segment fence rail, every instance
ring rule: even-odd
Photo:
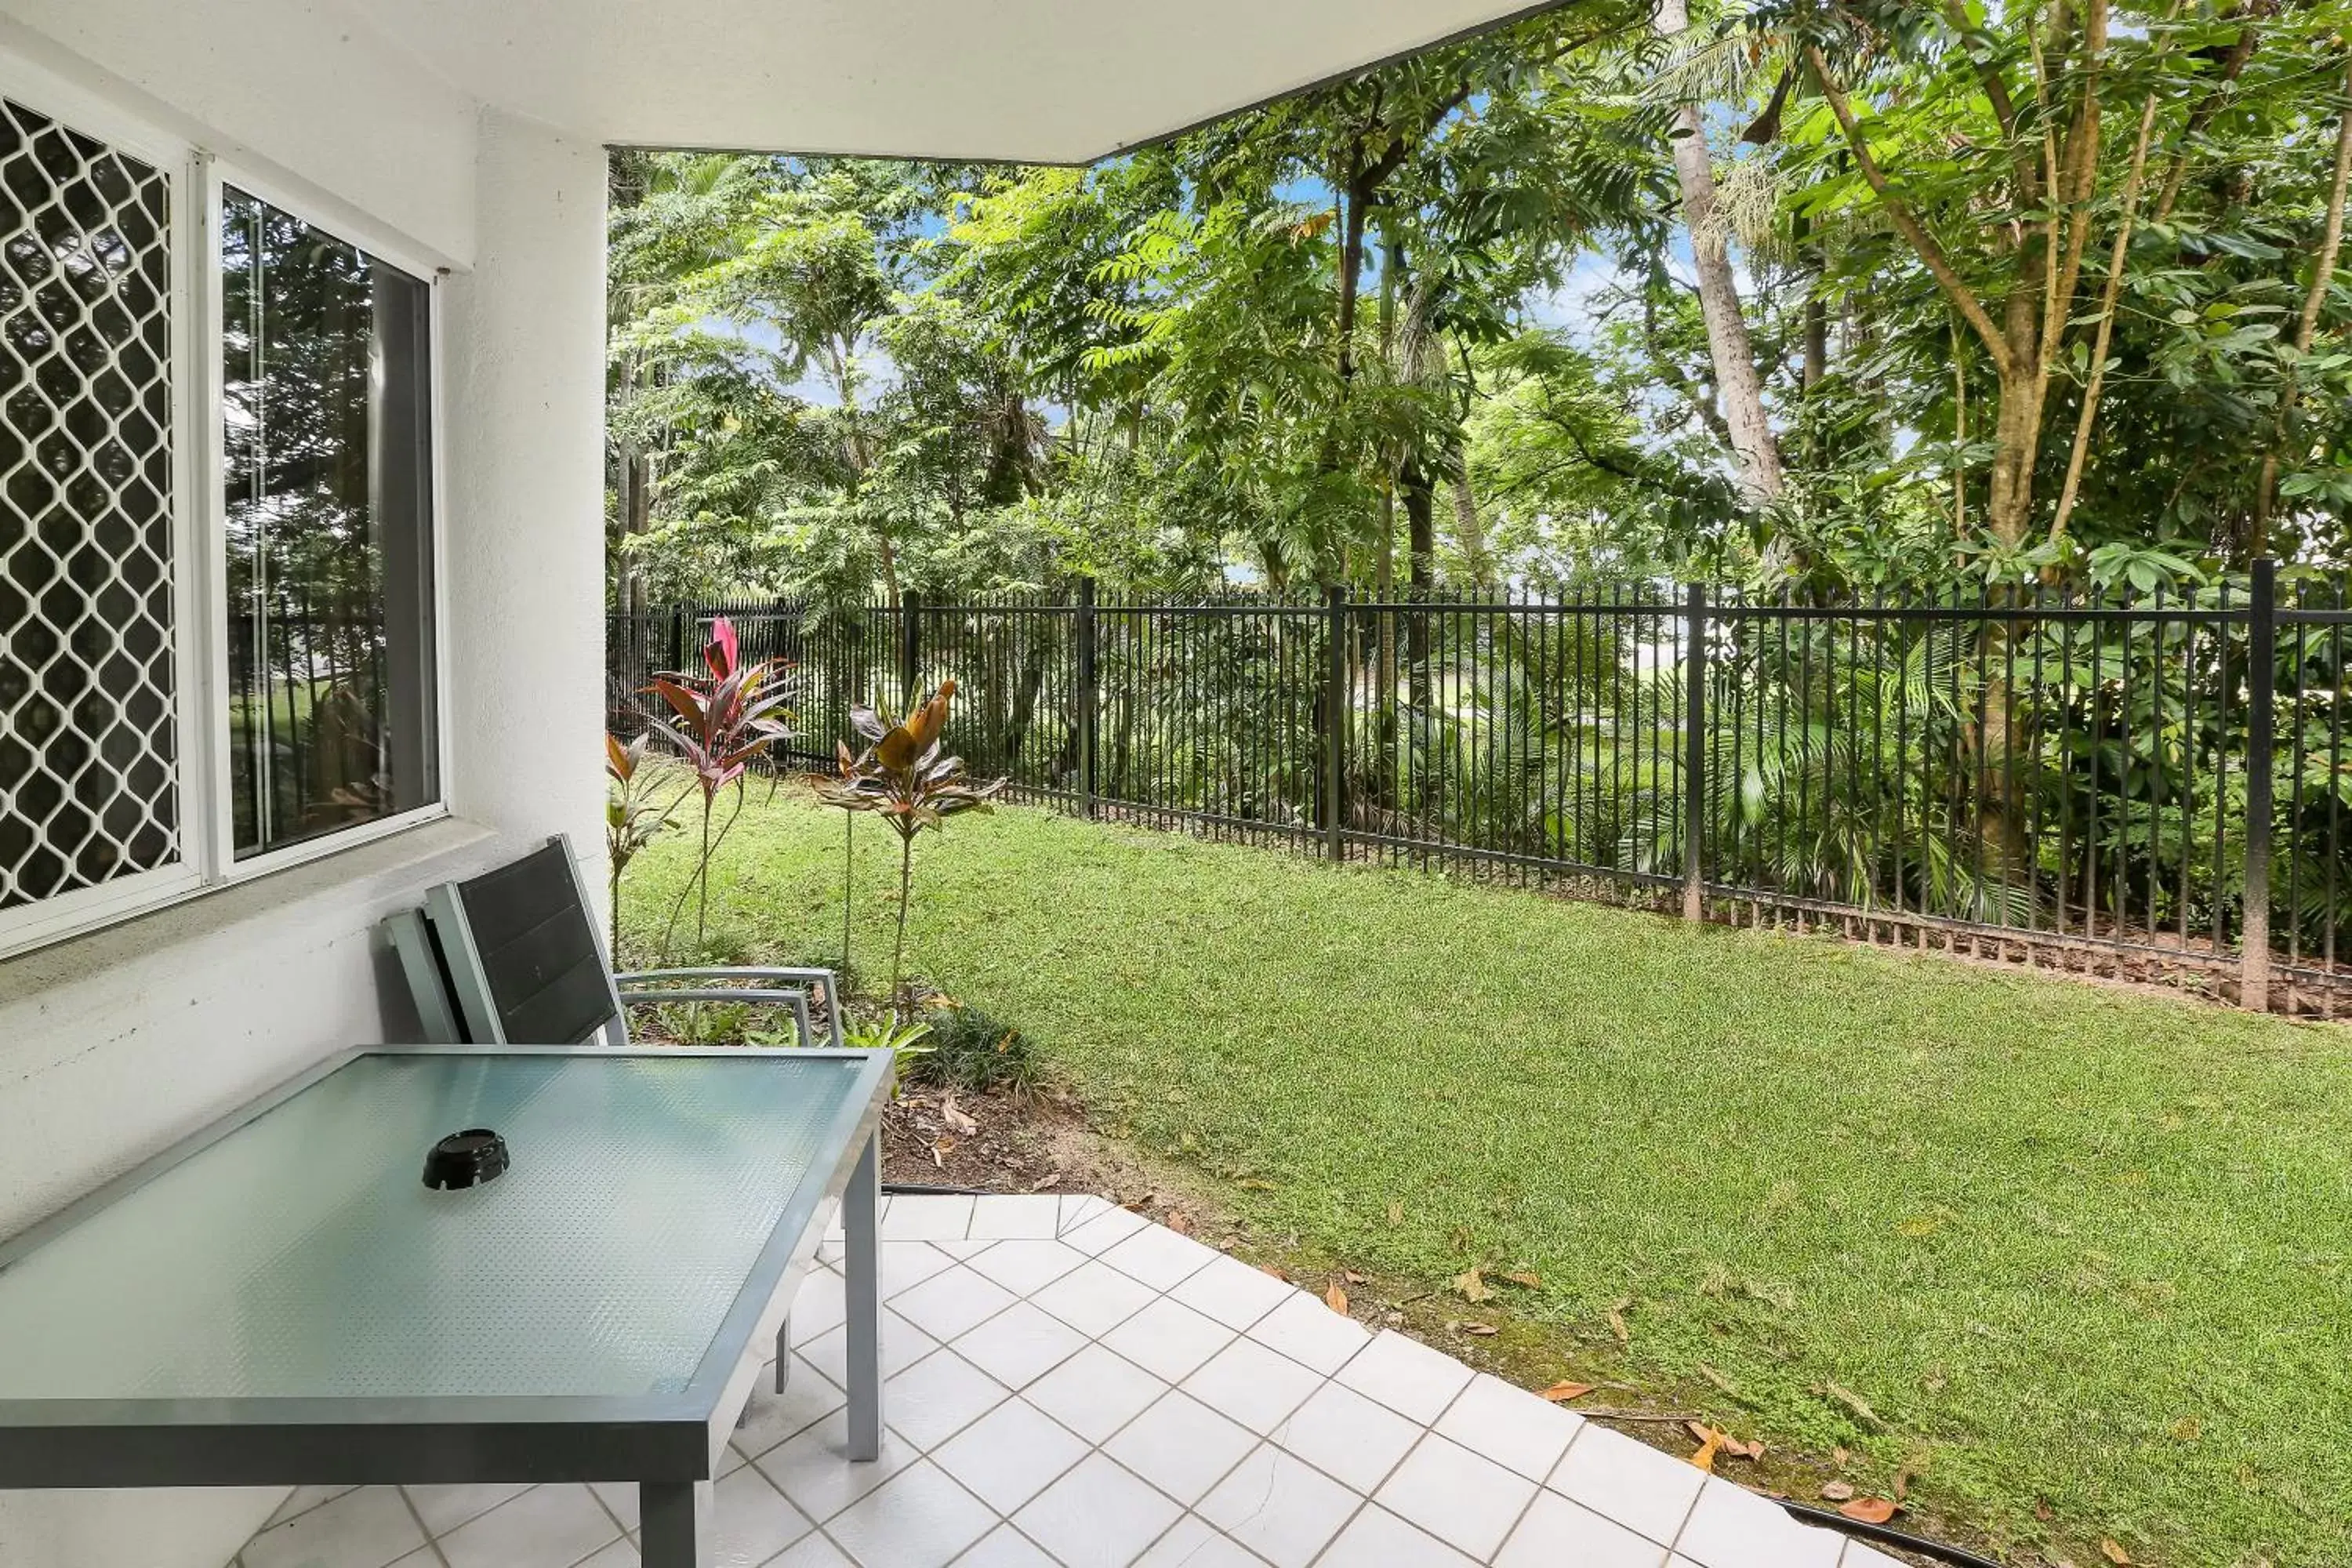
[[[2302,576],[2286,584],[2263,562],[2248,576],[2206,590],[2082,597],[2033,590],[1818,605],[1643,583],[1553,600],[1462,595],[1381,602],[1261,594],[1186,603],[1098,603],[1089,583],[1065,595],[841,607],[793,602],[680,604],[611,619],[609,689],[615,729],[644,723],[643,687],[655,670],[691,667],[714,616],[730,616],[750,656],[791,661],[798,711],[787,766],[828,767],[854,702],[895,710],[947,677],[960,682],[954,742],[978,776],[1007,776],[1016,795],[1076,812],[1298,847],[1334,859],[1475,867],[1482,874],[1633,899],[1697,918],[1822,926],[1853,936],[2196,985],[2254,1006],[2336,1015],[2352,1002],[2352,964],[2339,962],[2338,888],[2352,887],[2352,775],[2345,753],[2347,584]]]

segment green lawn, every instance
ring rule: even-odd
[[[1438,1284],[1475,1261],[1540,1272],[1517,1308],[1607,1342],[1606,1312],[1626,1298],[1632,1370],[1664,1384],[1720,1378],[1716,1414],[1779,1445],[1853,1448],[1884,1477],[1908,1464],[1921,1501],[2014,1541],[2036,1540],[2039,1499],[2068,1542],[2112,1536],[2146,1564],[2298,1568],[2352,1563],[2352,1037],[2194,1005],[1800,939],[1705,928],[1402,871],[1329,869],[1301,858],[1014,810],[958,821],[922,851],[911,925],[914,968],[1028,1031],[1105,1122],[1219,1179],[1227,1204],[1253,1222],[1371,1268]],[[838,948],[842,820],[790,790],[748,814],[723,854],[710,945],[733,955],[822,959]],[[859,966],[883,974],[896,864],[871,819],[859,829]],[[655,921],[687,860],[683,835],[641,861],[625,902],[631,921]],[[1832,1383],[1860,1396],[1885,1423],[1874,1432],[1821,1390]]]

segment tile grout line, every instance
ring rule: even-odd
[[[425,1538],[426,1548],[435,1562],[442,1568],[450,1568],[447,1557],[441,1548],[440,1539],[426,1525],[406,1485],[397,1485],[394,1489],[401,1498],[404,1507]]]

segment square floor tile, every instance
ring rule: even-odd
[[[1457,1552],[1378,1505],[1368,1505],[1354,1517],[1318,1563],[1318,1568],[1477,1568],[1476,1561]],[[1563,1568],[1569,1560],[1559,1560],[1551,1568]],[[1587,1568],[1579,1561],[1574,1568]]]
[[[1339,1383],[1325,1383],[1307,1402],[1272,1434],[1274,1442],[1357,1491],[1370,1495],[1423,1436],[1424,1429]]]
[[[1076,1331],[1026,1301],[1018,1301],[955,1341],[952,1348],[986,1373],[1014,1390],[1024,1387],[1084,1347],[1087,1341]]]
[[[785,1388],[781,1394],[775,1390],[773,1365],[764,1368],[730,1441],[745,1458],[752,1458],[845,1405],[846,1394],[800,1355],[791,1357]]]
[[[1150,1222],[1135,1214],[1121,1208],[1108,1208],[1098,1213],[1081,1224],[1071,1226],[1066,1221],[1060,1237],[1064,1243],[1090,1256],[1095,1256],[1150,1226]]]
[[[1340,1381],[1412,1420],[1432,1426],[1469,1383],[1474,1373],[1459,1361],[1392,1331],[1382,1331],[1337,1374]]]
[[[1099,1253],[1100,1260],[1160,1292],[1169,1291],[1218,1258],[1220,1253],[1160,1225],[1150,1225]]]
[[[939,1341],[886,1308],[881,1321],[881,1367],[886,1379],[937,1350]],[[826,1380],[840,1387],[846,1387],[846,1325],[833,1330],[800,1348],[797,1352]]]
[[[1665,1548],[1548,1489],[1538,1493],[1495,1560],[1496,1568],[1555,1568],[1561,1563],[1574,1563],[1579,1568],[1660,1568],[1666,1556]]]
[[[1138,1562],[1135,1568],[1265,1568],[1265,1561],[1239,1546],[1196,1514],[1185,1514]]]
[[[856,1564],[830,1541],[821,1534],[811,1534],[762,1568],[857,1568]]]
[[[970,1195],[912,1196],[901,1195],[891,1198],[881,1228],[885,1241],[961,1241],[966,1238],[973,1211],[974,1199]]]
[[[1067,1232],[1116,1206],[1108,1198],[1090,1194],[1065,1194],[1060,1196],[1061,1205],[1058,1234]]]
[[[1706,1481],[1696,1502],[1674,1545],[1675,1554],[1707,1568],[1837,1568],[1845,1537],[1799,1523],[1775,1503],[1726,1479],[1712,1477]]]
[[[1290,1455],[1269,1445],[1260,1445],[1201,1502],[1195,1510],[1243,1545],[1281,1568],[1306,1568],[1362,1503],[1361,1498]]]
[[[1327,1381],[1320,1376],[1265,1347],[1245,1340],[1234,1340],[1180,1384],[1203,1404],[1263,1436],[1272,1432]]]
[[[1433,1433],[1423,1439],[1374,1495],[1374,1500],[1483,1563],[1499,1548],[1538,1489],[1538,1483],[1482,1458]]]
[[[1006,1398],[1011,1391],[951,1351],[942,1349],[886,1383],[883,1398],[885,1423],[919,1449],[927,1451],[948,1439]]]
[[[442,1536],[530,1489],[526,1484],[469,1484],[407,1487],[404,1489],[429,1536]]]
[[[1005,1194],[983,1196],[975,1201],[969,1234],[970,1239],[1052,1239],[1058,1233],[1061,1199],[1054,1194]]]
[[[1850,1539],[1846,1543],[1843,1554],[1840,1560],[1839,1568],[1905,1568],[1896,1560],[1859,1541]]]
[[[948,1474],[1002,1514],[1012,1515],[1087,1454],[1087,1444],[1017,1396],[1002,1404],[934,1451],[930,1457]]]
[[[713,1496],[713,1568],[761,1568],[783,1549],[810,1532],[814,1525],[754,1468],[747,1468],[716,1482]]]
[[[451,1568],[569,1568],[620,1534],[617,1524],[584,1485],[544,1485],[530,1489],[439,1539],[437,1544]]]
[[[827,1521],[826,1533],[865,1568],[940,1568],[995,1527],[998,1521],[992,1511],[928,1460],[919,1460]]]
[[[802,1345],[843,1323],[845,1315],[845,1283],[842,1276],[829,1269],[819,1268],[812,1270],[793,1297],[789,1308],[788,1342],[793,1347]]]
[[[1539,1483],[1549,1476],[1583,1423],[1581,1417],[1490,1375],[1480,1374],[1463,1391],[1437,1424],[1434,1430],[1482,1456]]]
[[[1010,1524],[1001,1525],[963,1555],[955,1560],[954,1568],[1060,1568],[1054,1559],[1022,1535]]]
[[[848,1458],[846,1412],[830,1415],[819,1424],[770,1450],[753,1463],[803,1514],[821,1523],[878,1487],[918,1457],[912,1446],[886,1427],[877,1460],[854,1463]]]
[[[579,1568],[640,1568],[640,1555],[635,1543],[626,1539],[611,1543],[579,1564]],[[420,1562],[417,1568],[439,1568],[438,1562]]]
[[[640,1521],[639,1488],[635,1482],[590,1482],[590,1489],[626,1531],[635,1532]]]
[[[1031,1385],[1023,1395],[1053,1418],[1093,1444],[1100,1444],[1169,1391],[1170,1385],[1100,1346],[1089,1346]]]
[[[1248,1337],[1327,1375],[1336,1373],[1370,1342],[1371,1331],[1345,1315],[1332,1310],[1324,1301],[1296,1290],[1288,1300],[1280,1303],[1248,1329]]]
[[[973,1258],[969,1267],[1018,1296],[1026,1298],[1087,1261],[1087,1256],[1055,1240],[1012,1239],[999,1242]]]
[[[1036,1305],[1090,1337],[1100,1337],[1159,1298],[1148,1288],[1099,1262],[1090,1261],[1034,1292],[1029,1299]]]
[[[1257,1268],[1229,1256],[1219,1255],[1212,1263],[1188,1278],[1169,1293],[1179,1301],[1235,1330],[1245,1330],[1286,1300],[1302,1293]]]
[[[1552,1489],[1662,1545],[1673,1543],[1699,1493],[1706,1476],[1682,1460],[1589,1422],[1581,1429],[1547,1485]]]
[[[971,1269],[960,1267],[944,1271],[893,1299],[890,1309],[941,1342],[951,1340],[1012,1305],[1016,1297]]]
[[[1251,1432],[1179,1390],[1163,1396],[1104,1445],[1104,1451],[1182,1504],[1193,1505],[1252,1448],[1257,1441]]]
[[[258,1534],[246,1545],[241,1557],[247,1568],[383,1568],[426,1543],[425,1533],[397,1487],[375,1487],[352,1490]]]
[[[886,1301],[952,1265],[954,1260],[939,1248],[925,1243],[903,1242],[882,1245],[877,1268],[881,1291]]]
[[[1176,1383],[1192,1374],[1235,1338],[1234,1331],[1164,1297],[1152,1302],[1102,1337],[1103,1344],[1165,1380]]]
[[[1108,1458],[1094,1454],[1013,1516],[1013,1524],[1068,1568],[1128,1568],[1181,1513],[1178,1506]]]

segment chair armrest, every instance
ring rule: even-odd
[[[669,969],[614,973],[615,983],[625,985],[640,982],[722,978],[751,980],[796,981],[831,984],[835,983],[835,972],[826,969],[743,966],[731,967]]]

